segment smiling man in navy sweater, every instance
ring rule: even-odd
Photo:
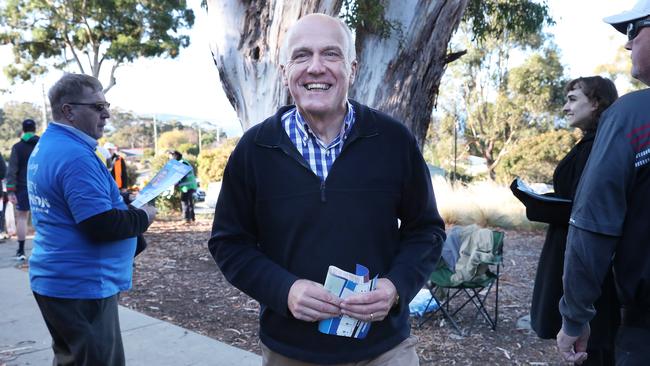
[[[287,33],[282,75],[296,106],[281,107],[276,114],[245,133],[228,162],[216,210],[209,248],[221,270],[232,284],[261,303],[260,328],[264,365],[338,364],[363,362],[367,365],[417,365],[416,339],[410,335],[408,304],[422,286],[439,258],[444,237],[444,224],[437,210],[428,170],[414,138],[404,125],[384,114],[348,99],[348,90],[354,79],[357,67],[350,29],[338,19],[322,14],[311,14],[300,19]],[[343,300],[329,293],[322,285],[330,264],[354,273],[356,262],[367,266],[371,274],[379,277],[375,290]],[[357,339],[323,334],[318,331],[318,321],[343,314],[374,323],[365,339]]]

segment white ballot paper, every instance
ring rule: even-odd
[[[166,164],[154,177],[139,193],[135,200],[130,204],[135,207],[139,208],[171,187],[181,180],[191,169],[191,167],[176,160],[171,159]]]
[[[375,287],[377,277],[369,280],[369,272],[367,268],[358,264],[356,266],[356,274],[349,273],[334,266],[329,266],[324,286],[331,293],[344,299],[352,294],[372,291]],[[343,315],[341,316],[319,321],[319,331],[326,334],[362,339],[365,338],[370,328],[370,322],[366,322],[354,319],[348,316]]]

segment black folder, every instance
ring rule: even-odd
[[[561,224],[568,225],[572,207],[572,200],[558,197],[552,193],[540,194],[535,192],[518,177],[511,183],[510,188],[516,198],[522,202],[526,208],[526,215],[529,220],[553,224]]]

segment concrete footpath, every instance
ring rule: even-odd
[[[225,344],[205,336],[120,306],[120,321],[126,357],[127,365],[144,366],[154,365],[161,366],[199,365],[228,366],[244,366],[261,365],[261,357],[249,352]],[[37,365],[51,365],[53,354],[51,347],[51,339],[30,289],[27,270],[18,265],[13,256],[17,245],[13,239],[0,244],[0,366]],[[27,253],[31,253],[31,241],[27,242]]]

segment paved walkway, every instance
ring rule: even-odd
[[[142,366],[156,365],[161,366],[205,365],[218,366],[249,366],[261,364],[261,358],[255,354],[227,345],[216,340],[120,306],[120,321],[125,349],[127,365]],[[50,365],[52,361],[51,339],[31,292],[29,285],[28,273],[25,268],[20,268],[13,257],[17,245],[15,241],[10,240],[0,244],[0,366]],[[27,241],[27,253],[31,253],[31,241]]]

